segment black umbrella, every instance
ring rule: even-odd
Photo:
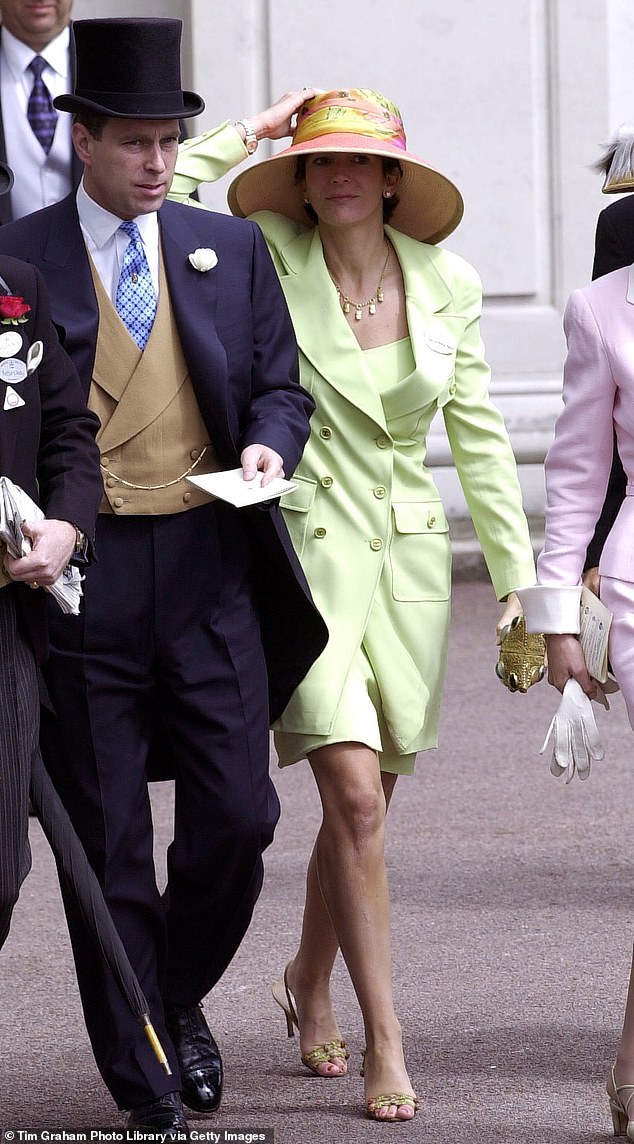
[[[159,1063],[167,1074],[172,1075],[169,1063],[150,1019],[148,1003],[142,991],[105,901],[101,888],[67,812],[38,752],[33,764],[30,789],[31,802],[50,845],[76,898],[86,925],[94,935],[103,956],[132,1012],[142,1025]]]

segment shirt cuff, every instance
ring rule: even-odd
[[[524,612],[526,628],[529,633],[558,634],[578,634],[580,630],[580,602],[582,586],[552,585],[545,584],[532,586],[516,590]]]

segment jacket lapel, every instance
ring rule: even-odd
[[[385,429],[385,420],[380,399],[366,371],[357,341],[344,316],[334,287],[326,266],[319,234],[316,227],[313,231],[296,236],[279,254],[288,273],[280,279],[294,323],[297,340],[301,351],[318,373],[350,402]]]
[[[170,298],[190,376],[202,415],[209,431],[217,441],[235,443],[230,428],[229,416],[230,402],[227,355],[216,326],[216,318],[219,282],[229,283],[223,276],[227,267],[201,272],[192,268],[188,257],[200,244],[200,240],[187,221],[188,211],[197,211],[194,207],[183,210],[183,206],[166,201],[158,212],[166,280],[170,294]],[[206,220],[213,243],[213,215],[210,211]]]
[[[355,337],[344,317],[324,260],[317,229],[295,237],[279,253],[283,269],[281,281],[290,310],[294,317],[298,345],[315,370],[349,401],[383,427],[386,423],[384,405],[374,386]],[[435,357],[439,353],[454,356],[456,341],[444,320],[436,318],[453,300],[447,283],[438,269],[436,251],[387,226],[386,233],[395,250],[403,272],[409,332],[417,368],[424,378],[430,353]],[[403,394],[401,386],[399,401],[402,406]],[[421,405],[420,392],[416,401]]]

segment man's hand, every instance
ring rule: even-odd
[[[254,479],[258,471],[263,473],[261,484],[262,488],[270,483],[274,478],[284,478],[283,460],[281,456],[271,448],[255,444],[245,448],[241,455],[241,462],[243,470],[243,480],[248,481]]]
[[[24,522],[21,529],[32,542],[32,551],[22,558],[5,557],[5,568],[13,580],[47,586],[53,584],[67,565],[74,551],[76,539],[76,528],[68,522],[52,519],[45,519],[34,523]]]

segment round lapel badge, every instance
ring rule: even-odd
[[[0,378],[7,383],[17,384],[23,381],[27,375],[27,368],[24,362],[15,358],[7,358],[0,363]]]
[[[22,335],[16,331],[8,331],[0,334],[0,357],[5,358],[12,357],[19,351],[22,346],[23,340]]]

